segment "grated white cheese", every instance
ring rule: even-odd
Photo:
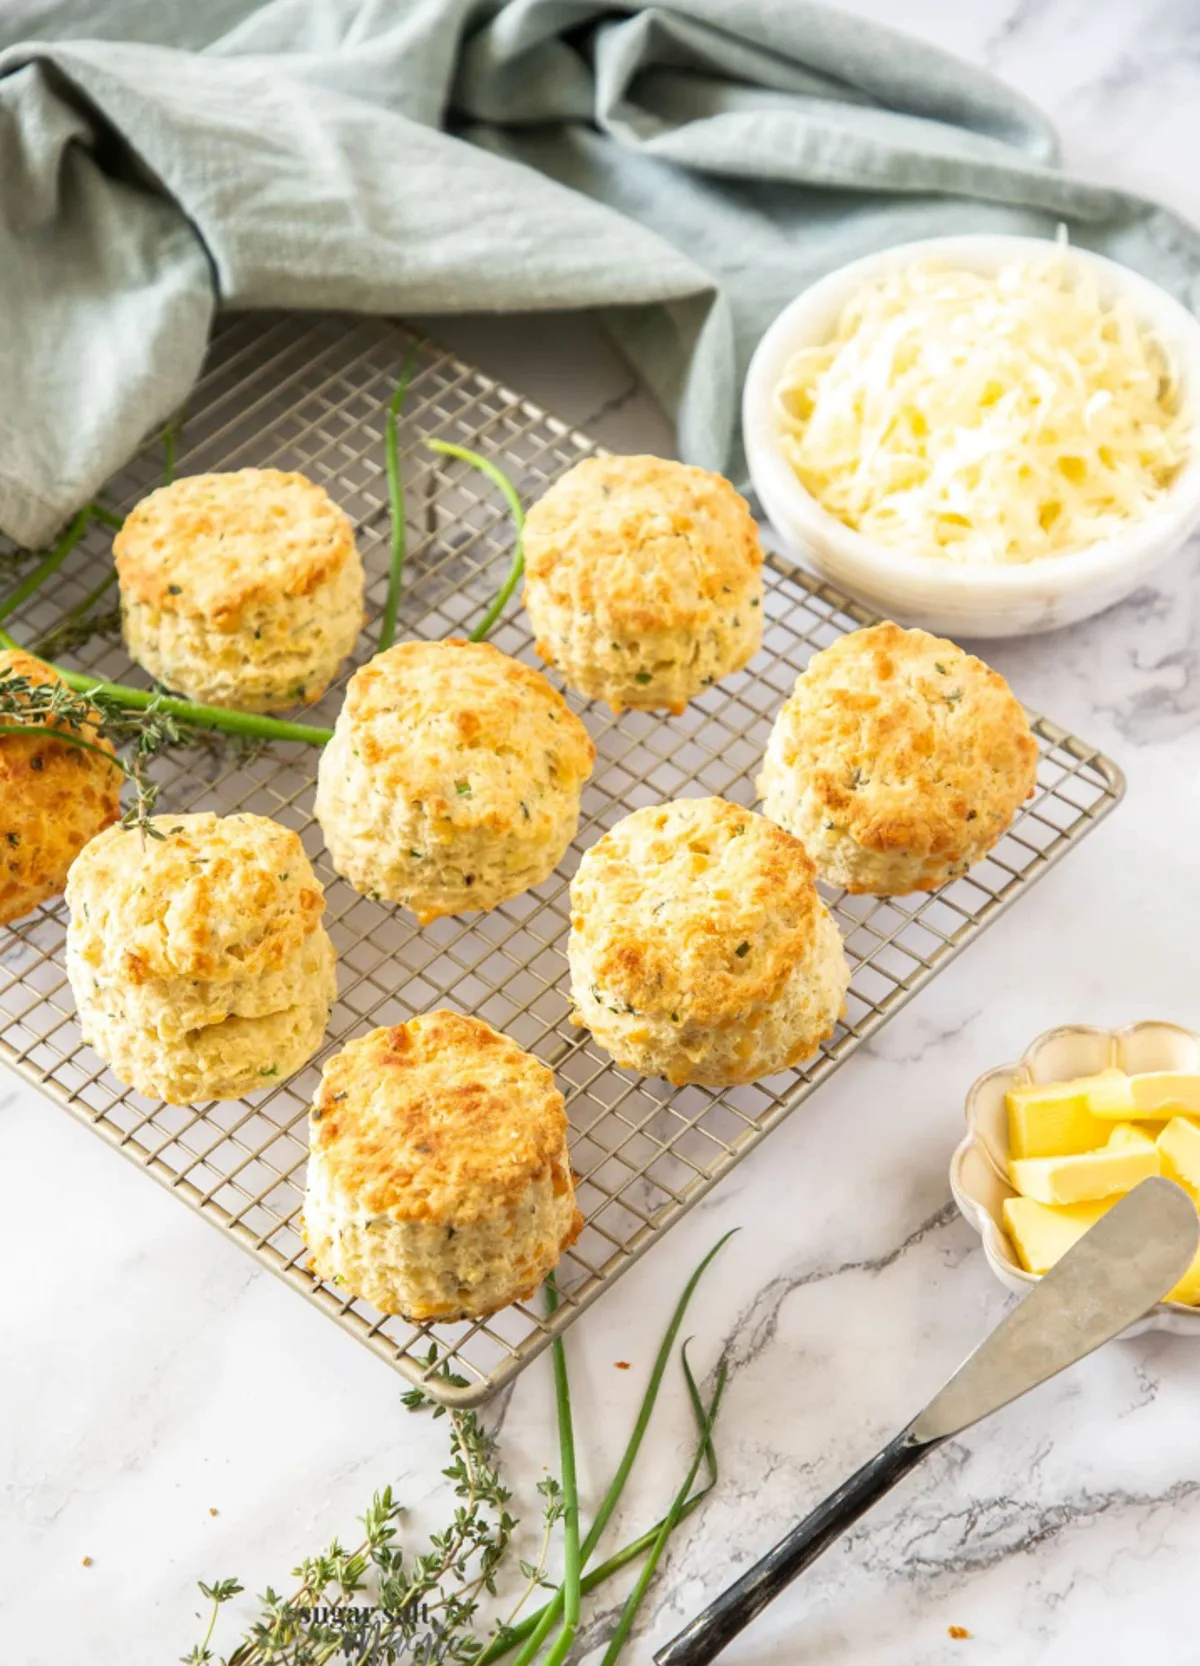
[[[775,392],[784,452],[805,488],[834,516],[880,543],[915,554],[971,563],[1024,563],[1081,548],[1121,530],[1156,506],[1189,451],[1173,372],[1161,345],[1139,326],[1126,302],[1102,302],[1094,276],[1057,254],[1040,263],[1010,263],[992,277],[919,263],[899,269],[864,287],[845,307],[831,341],[793,355]]]

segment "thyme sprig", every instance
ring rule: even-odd
[[[383,1663],[410,1658],[419,1638],[432,1632],[437,1638],[437,1659],[449,1666],[467,1666],[478,1658],[482,1645],[473,1628],[483,1594],[496,1594],[496,1580],[519,1523],[509,1510],[510,1495],[498,1468],[495,1440],[473,1411],[441,1407],[423,1388],[413,1388],[402,1401],[412,1411],[431,1410],[434,1418],[449,1418],[451,1460],[444,1472],[459,1502],[447,1529],[431,1534],[427,1550],[409,1559],[397,1539],[402,1507],[389,1486],[376,1494],[362,1518],[363,1538],[352,1552],[335,1539],[324,1553],[305,1560],[292,1572],[299,1585],[286,1599],[270,1587],[260,1596],[261,1614],[222,1666],[321,1666],[346,1652],[358,1637],[376,1648],[369,1658]],[[183,1659],[192,1666],[214,1659],[209,1646],[218,1609],[243,1588],[235,1580],[199,1586],[213,1607],[203,1642]],[[544,1483],[546,1538],[564,1508],[557,1482]],[[371,1585],[379,1606],[365,1611],[352,1602]],[[538,1565],[523,1564],[534,1589],[544,1575],[544,1560]],[[467,1386],[443,1365],[431,1374],[454,1386]],[[436,1365],[436,1349],[431,1349],[426,1365]]]
[[[150,822],[158,790],[148,771],[152,761],[164,751],[209,742],[209,730],[215,727],[253,744],[278,739],[329,739],[330,732],[192,704],[163,694],[128,689],[83,675],[59,670],[63,681],[37,682],[11,667],[0,667],[0,732],[37,733],[106,757],[134,786],[134,802],[123,818],[123,824],[154,834]],[[96,741],[106,738],[119,752],[114,759]],[[16,646],[0,630],[0,646]]]
[[[37,683],[10,667],[0,668],[0,732],[38,733],[103,757],[133,782],[136,801],[123,818],[124,826],[138,825],[153,835],[150,823],[158,788],[147,774],[149,763],[160,751],[183,743],[183,725],[168,713],[152,708],[133,716],[104,694],[89,700],[61,682]],[[114,757],[92,737],[102,737],[117,745],[130,743],[127,758]]]
[[[33,650],[37,657],[52,661],[61,655],[73,652],[98,636],[115,636],[120,629],[121,615],[118,604],[94,613],[92,607],[115,581],[115,573],[111,573],[58,623],[36,640]]]
[[[725,1235],[704,1258],[684,1287],[661,1344],[632,1435],[592,1528],[580,1544],[569,1380],[561,1337],[552,1342],[562,1481],[547,1475],[537,1486],[543,1502],[541,1543],[535,1561],[517,1561],[525,1586],[510,1613],[485,1642],[477,1630],[482,1597],[494,1596],[518,1526],[500,1470],[495,1441],[473,1412],[437,1404],[423,1387],[405,1393],[404,1405],[450,1422],[451,1463],[445,1471],[459,1501],[449,1527],[430,1536],[428,1549],[408,1562],[397,1540],[401,1508],[389,1488],[376,1495],[363,1518],[364,1535],[356,1550],[347,1552],[336,1539],[322,1555],[305,1561],[293,1572],[300,1584],[287,1600],[268,1587],[260,1599],[260,1615],[221,1666],[322,1666],[340,1656],[381,1666],[427,1654],[448,1666],[486,1666],[520,1649],[519,1661],[537,1658],[549,1633],[558,1630],[544,1665],[566,1662],[576,1634],[580,1599],[649,1551],[651,1558],[618,1622],[622,1647],[671,1534],[699,1505],[719,1479],[712,1434],[725,1384],[726,1364],[722,1360],[708,1406],[704,1405],[684,1350],[680,1358],[698,1434],[691,1465],[665,1516],[588,1572],[582,1570],[610,1517],[641,1444],[685,1310],[703,1274],[730,1235]],[[199,1587],[212,1606],[204,1639],[184,1660],[190,1666],[215,1661],[210,1645],[219,1608],[243,1589],[237,1581],[227,1580]],[[561,1521],[564,1531],[564,1578],[556,1590],[545,1574],[553,1530]],[[465,1379],[450,1372],[432,1347],[424,1362],[430,1375],[451,1386],[466,1387]],[[550,1601],[518,1623],[518,1616],[538,1587],[555,1591]],[[353,1599],[373,1584],[378,1606],[357,1606]],[[702,1464],[708,1468],[706,1483],[693,1491]],[[546,1292],[552,1313],[558,1298],[552,1283]]]

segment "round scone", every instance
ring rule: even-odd
[[[240,471],[184,477],[151,493],[130,513],[114,540],[125,642],[133,659],[168,688],[205,703],[254,712],[271,712],[318,700],[353,647],[362,624],[364,576],[349,519],[322,488],[298,473],[246,468]]]
[[[960,875],[995,845],[1035,787],[1038,749],[1022,707],[999,674],[952,643],[919,630],[885,623],[845,635],[813,657],[775,721],[757,784],[765,815],[800,839],[824,879],[851,892],[896,895],[933,889]]]
[[[412,908],[423,926],[443,915],[489,909],[545,880],[563,856],[578,825],[581,791],[594,763],[594,748],[586,729],[542,675],[486,643],[406,641],[376,656],[351,679],[332,741],[321,753],[315,809],[334,868],[360,892]]]
[[[118,818],[123,771],[111,759],[114,748],[87,723],[76,730],[46,713],[31,711],[27,715],[7,714],[0,718],[0,925],[17,919],[64,890],[69,867],[86,843]],[[20,707],[26,704],[20,685],[50,686],[62,681],[48,665],[21,651],[0,652],[0,686]],[[41,733],[20,733],[25,725],[56,726],[88,743],[85,747]]]
[[[630,813],[586,852],[571,886],[571,931],[568,948],[575,1022],[585,1025],[619,1065],[678,1084],[693,1082],[716,1086],[747,1082],[798,1064],[830,1036],[843,1009],[850,973],[838,929],[816,891],[814,868],[800,843],[762,816],[716,797],[680,800]]]
[[[238,1097],[295,1073],[321,1045],[335,993],[335,956],[321,921],[325,899],[297,834],[262,816],[201,814],[154,817],[150,838],[135,829],[110,828],[85,847],[68,874],[67,968],[84,1037],[120,1078],[145,1095],[181,1104]]]
[[[418,1321],[479,1318],[533,1294],[581,1229],[569,1160],[564,1102],[549,1068],[480,1019],[439,1011],[355,1039],[327,1062],[312,1113],[303,1228],[316,1272],[385,1312]]]
[[[677,716],[700,691],[747,664],[762,643],[762,550],[748,506],[726,479],[699,468],[650,456],[610,456],[585,459],[553,485],[530,510],[525,528],[526,582],[524,601],[536,634],[536,650],[585,696],[608,702],[614,708],[667,709]]]

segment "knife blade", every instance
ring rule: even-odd
[[[1170,1180],[1148,1178],[1115,1205],[1038,1282],[1027,1297],[1002,1320],[915,1419],[653,1657],[657,1666],[706,1666],[811,1562],[933,1449],[1075,1363],[1143,1317],[1186,1273],[1200,1244],[1200,1217],[1189,1195]]]

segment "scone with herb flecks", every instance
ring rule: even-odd
[[[651,456],[610,456],[585,459],[557,481],[529,511],[524,536],[526,563],[525,605],[535,630],[537,651],[583,695],[608,702],[613,708],[666,709],[679,716],[690,699],[750,661],[762,641],[762,553],[757,528],[746,504],[727,479],[700,468]]]
[[[151,493],[131,511],[114,540],[125,642],[133,659],[168,688],[196,701],[252,712],[275,712],[319,699],[352,649],[363,621],[364,576],[350,520],[322,488],[298,473],[249,468],[237,471],[184,477]]]
[[[571,886],[571,933],[568,946],[574,1015],[620,1065],[679,1084],[693,1082],[716,1086],[750,1081],[801,1063],[832,1035],[851,977],[838,929],[817,893],[813,866],[799,842],[756,813],[718,798],[682,799],[632,812],[586,852]]]
[[[594,745],[581,722],[541,674],[484,642],[406,641],[374,657],[352,677],[332,740],[320,757],[315,809],[334,868],[362,893],[407,906],[424,925],[444,915],[491,909],[546,879],[564,855],[577,829],[581,792],[594,764]]]
[[[353,1040],[327,1062],[310,1118],[304,1228],[315,1272],[382,1311],[420,1321],[481,1317],[533,1294],[581,1229],[568,1156],[566,1108],[548,1067],[478,1018],[439,1010]]]
[[[824,879],[855,893],[900,894],[933,889],[964,873],[997,843],[1035,787],[1038,749],[1023,709],[1000,674],[944,638],[886,623],[845,635],[813,657],[775,721],[758,781],[764,814],[800,839]]]
[[[325,899],[297,834],[262,816],[200,814],[155,816],[149,837],[136,828],[113,827],[86,845],[68,875],[67,968],[83,1035],[119,1078],[147,1096],[185,1105],[209,1099],[232,1099],[289,1077],[319,1049],[335,994],[335,952],[321,922]]]

